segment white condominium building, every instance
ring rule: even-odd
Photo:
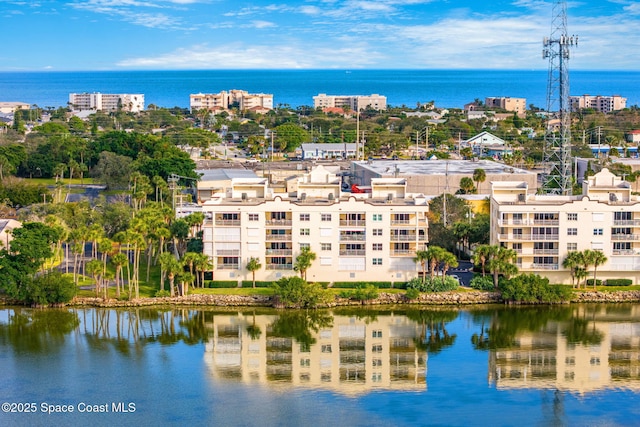
[[[387,97],[376,94],[368,95],[334,95],[320,94],[313,97],[314,103],[314,108],[330,108],[332,107],[347,108],[353,111],[360,111],[368,108],[372,108],[376,110],[386,110],[387,106]]]
[[[73,111],[93,110],[96,111],[116,111],[120,110],[128,112],[139,112],[144,110],[144,94],[113,94],[91,93],[70,93],[69,98],[69,105]]]
[[[608,96],[604,96],[596,95],[598,96],[583,95],[581,96],[570,96],[570,103],[572,111],[577,111],[588,108],[593,109],[599,112],[606,113],[619,110],[626,108],[626,103],[627,99],[618,95]]]
[[[427,219],[428,205],[426,196],[406,194],[406,180],[396,178],[381,178],[371,180],[372,193],[356,194],[341,192],[341,181],[339,177],[320,166],[297,180],[297,192],[275,193],[265,178],[232,178],[230,187],[216,191],[207,191],[208,199],[200,200],[201,209],[206,218],[203,228],[204,252],[214,260],[214,280],[252,280],[252,273],[245,268],[250,258],[258,258],[262,268],[256,272],[256,281],[271,281],[298,274],[293,268],[296,258],[304,247],[308,247],[318,256],[306,274],[309,281],[331,282],[338,281],[369,281],[406,282],[418,274],[419,269],[414,260],[417,250],[424,249],[427,243],[428,227]]]
[[[206,94],[202,93],[194,94],[190,94],[190,111],[206,109],[211,111],[220,110],[225,110],[233,107],[237,107],[241,110],[257,109],[265,109],[269,110],[273,109],[273,95],[261,93],[259,94],[251,94],[246,91],[233,89],[235,90],[223,91],[219,93]]]
[[[518,253],[517,264],[520,272],[540,274],[550,279],[551,283],[571,283],[571,273],[561,265],[569,252],[588,249],[602,251],[608,260],[597,268],[597,279],[628,278],[640,284],[640,197],[631,194],[631,185],[604,168],[602,171],[584,181],[582,195],[570,196],[529,194],[526,182],[493,182],[491,196],[491,224],[490,243],[514,249]]]

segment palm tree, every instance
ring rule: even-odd
[[[572,287],[575,288],[575,280],[578,275],[578,269],[581,269],[583,264],[583,258],[582,260],[583,253],[576,251],[570,251],[567,255],[562,264],[563,268],[570,270],[572,281]],[[578,288],[580,284],[578,280]]]
[[[176,275],[177,275],[183,272],[183,266],[170,252],[166,252],[160,255],[160,261],[163,271],[167,276],[169,280],[170,290],[170,295],[171,297],[175,296],[175,290],[174,283]],[[160,279],[164,281],[164,276]]]
[[[515,264],[514,264],[517,257],[517,252],[513,249],[502,247],[496,247],[488,263],[488,268],[492,271],[494,284],[494,288],[498,290],[498,283],[499,275],[503,273],[506,277],[516,274],[518,270]]]
[[[209,256],[200,252],[194,264],[197,272],[199,272],[199,286],[204,288],[204,273],[213,269],[213,265],[211,260]]]
[[[414,258],[414,262],[418,263],[421,265],[422,269],[422,280],[423,284],[425,282],[426,270],[426,265],[428,258],[428,254],[427,250],[417,250],[416,253],[416,257]]]
[[[446,250],[441,247],[437,246],[429,246],[426,251],[427,252],[426,256],[430,267],[430,276],[432,279],[435,275],[435,271],[443,255]]]
[[[311,267],[312,263],[316,258],[316,254],[308,247],[303,247],[300,254],[296,258],[294,266],[294,270],[299,271],[302,279],[306,280],[306,274],[307,270]]]
[[[111,257],[110,262],[114,266],[115,270],[115,276],[116,298],[120,298],[120,284],[121,286],[120,280],[122,276],[122,269],[125,264],[128,264],[127,256],[123,253],[116,253]]]
[[[449,268],[451,267],[455,268],[459,265],[458,261],[456,257],[453,253],[450,252],[445,250],[441,255],[441,261],[443,264],[443,269],[442,267],[443,273],[442,280],[444,284],[446,274]]]
[[[101,282],[103,274],[103,266],[101,261],[95,259],[86,263],[85,269],[88,274],[94,279],[95,283],[95,291],[96,297],[100,297],[100,292],[102,284]]]
[[[486,179],[486,174],[485,170],[481,168],[478,168],[474,170],[473,175],[473,179],[476,183],[476,188],[478,193],[480,193],[480,189],[479,184],[484,182]]]
[[[248,260],[246,267],[246,269],[252,273],[252,287],[255,288],[255,272],[261,268],[262,266],[260,263],[258,258],[252,257]]]
[[[481,267],[483,278],[485,275],[485,268],[486,264],[489,260],[495,251],[495,246],[487,245],[478,245],[474,250],[473,261],[476,266],[480,265]]]
[[[597,267],[606,263],[608,259],[607,258],[602,251],[593,251],[591,262],[594,267],[594,281],[593,285],[595,290],[596,288],[597,281],[596,277]]]
[[[472,194],[476,192],[477,192],[477,190],[472,179],[468,177],[462,177],[459,184],[460,190],[459,190],[461,194]]]

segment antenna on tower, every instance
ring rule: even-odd
[[[572,190],[571,155],[571,147],[569,77],[567,65],[570,57],[570,47],[577,46],[578,39],[576,35],[568,36],[567,31],[566,1],[557,0],[553,2],[551,36],[543,38],[543,59],[549,59],[549,65],[547,91],[547,123],[545,137],[545,150],[544,155],[545,172],[543,188],[546,193],[556,194],[571,195]]]

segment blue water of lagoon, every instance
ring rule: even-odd
[[[50,309],[4,308],[0,310],[0,404],[0,426],[66,425],[367,426],[525,426],[576,425],[621,426],[640,425],[640,304],[509,308],[494,305],[465,308],[398,307],[320,311],[279,311],[268,309],[224,309],[144,308],[125,310],[97,309]]]

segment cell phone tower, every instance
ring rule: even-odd
[[[545,171],[543,190],[547,193],[554,194],[571,195],[572,191],[571,131],[571,125],[568,63],[570,55],[570,48],[578,45],[578,37],[574,35],[570,36],[567,33],[566,1],[553,1],[551,35],[543,39],[543,59],[549,59],[547,91],[547,125],[545,135],[544,157]]]

